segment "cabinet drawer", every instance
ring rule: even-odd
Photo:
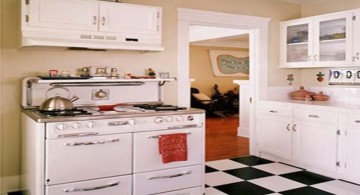
[[[292,109],[290,108],[279,107],[271,106],[262,106],[257,108],[257,113],[261,114],[265,114],[270,115],[277,116],[292,117]]]
[[[46,187],[46,194],[51,195],[66,195],[70,194],[83,195],[97,195],[101,194],[106,195],[131,195],[132,189],[132,178],[129,174],[128,176],[115,177],[88,181],[71,183],[60,185],[50,186]]]
[[[159,171],[153,172],[149,172],[137,174],[134,175],[134,195],[142,195],[153,194],[178,190],[186,188],[199,187],[203,184],[202,180],[202,176],[204,173],[204,168],[201,164],[196,166],[185,167],[179,168]]]
[[[46,140],[46,164],[45,168],[46,172],[46,185],[50,185],[64,183],[72,182],[90,179],[102,178],[114,176],[130,174],[132,165],[132,138],[131,134],[118,134],[116,135],[92,136],[88,137],[59,139]]]
[[[199,195],[203,194],[203,188],[201,187],[195,187],[197,188],[193,188],[182,190],[180,190],[169,192],[158,194],[161,195]]]
[[[187,166],[199,164],[203,163],[204,155],[204,133],[203,128],[188,128],[190,129],[174,130],[156,131],[137,133],[134,134],[134,173],[138,173],[142,172],[173,168],[181,166]],[[158,137],[161,135],[172,134],[176,133],[188,133],[187,140],[188,153],[188,157],[187,161],[179,161],[167,163],[162,163],[162,157],[159,153],[159,141]]]
[[[323,122],[329,124],[337,124],[337,120],[338,116],[337,113],[335,113],[328,111],[307,110],[298,109],[294,109],[294,118],[297,119],[309,121],[314,122]]]

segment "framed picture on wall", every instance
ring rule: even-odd
[[[209,50],[209,54],[213,71],[215,76],[224,77],[249,77],[249,53],[246,51],[223,50],[222,50]]]

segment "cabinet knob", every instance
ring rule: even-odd
[[[102,17],[102,25],[105,26],[106,20],[106,18],[104,17]]]
[[[296,124],[294,124],[292,129],[293,129],[294,132],[296,132]]]
[[[287,124],[286,130],[287,129],[289,132],[290,130],[290,124]]]
[[[93,25],[96,25],[97,23],[97,16],[93,16]]]

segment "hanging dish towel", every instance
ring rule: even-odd
[[[164,163],[168,163],[178,161],[186,161],[187,159],[188,154],[187,149],[187,134],[185,133],[176,133],[178,134],[173,134],[161,135],[159,138],[159,152],[162,156],[162,162]]]

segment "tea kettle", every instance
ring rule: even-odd
[[[47,90],[46,94],[46,98],[47,98],[44,102],[43,101],[39,108],[42,111],[59,111],[70,110],[74,108],[74,106],[73,102],[79,99],[78,97],[74,96],[71,98],[69,98],[70,94],[70,92],[67,88],[56,86]],[[54,97],[48,98],[47,97],[49,92],[55,89],[59,89],[59,88],[64,90],[68,92],[68,98],[61,97],[58,93]]]

